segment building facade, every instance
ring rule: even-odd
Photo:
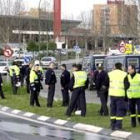
[[[105,34],[107,34],[111,36],[117,36],[119,37],[121,35],[132,36],[137,34],[138,24],[138,7],[135,5],[128,5],[123,2],[116,3],[110,1],[110,3],[106,4],[104,4],[94,5],[93,10],[94,8],[93,16],[93,20],[92,29],[95,33],[100,35],[104,33]]]

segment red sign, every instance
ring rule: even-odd
[[[125,47],[120,47],[119,50],[122,54],[123,53],[126,51]]]
[[[13,50],[12,49],[8,47],[9,48],[5,48],[4,51],[4,56],[7,57],[11,57],[13,54]]]

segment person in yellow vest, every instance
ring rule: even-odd
[[[12,66],[11,67],[10,65],[9,72],[11,79],[12,86],[13,92],[13,94],[17,94],[18,87],[20,86],[20,70],[17,63],[15,62],[14,61]]]
[[[82,66],[83,65],[79,64],[77,66],[78,71],[73,72],[73,75],[71,79],[69,87],[72,92],[72,94],[69,106],[68,107],[66,112],[66,116],[71,116],[71,114],[73,111],[78,100],[79,98],[80,100],[81,116],[83,116],[83,118],[86,114],[86,105],[85,90],[88,86],[88,79],[87,75],[85,71],[82,71]]]
[[[34,101],[36,104],[36,106],[40,107],[39,101],[38,98],[38,92],[39,78],[37,73],[39,68],[38,64],[37,66],[36,64],[31,71],[30,74],[30,88],[31,92],[30,99],[30,106],[34,106]]]
[[[114,130],[121,130],[122,128],[122,124],[123,118],[126,114],[125,98],[126,96],[126,89],[128,89],[127,84],[126,84],[128,81],[127,77],[127,73],[123,71],[122,70],[122,64],[120,63],[116,63],[115,65],[115,69],[112,71],[108,73],[109,79],[109,95],[111,100],[110,107],[110,113],[111,125],[111,129]]]
[[[131,115],[130,114],[131,119],[131,123],[132,127],[136,127],[136,116],[138,117],[138,121],[140,125],[140,74],[136,73],[136,71],[135,66],[132,65],[128,67],[128,71],[129,75],[128,74],[128,79],[130,86],[128,90],[127,91],[127,96],[129,100],[129,107]],[[137,106],[138,115],[135,114],[137,114],[136,111],[136,104]]]

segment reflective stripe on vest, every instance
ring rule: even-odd
[[[127,73],[123,71],[119,70],[115,70],[113,71],[108,74],[109,76],[110,81],[109,94],[111,96],[120,97],[124,97],[125,96],[124,81],[124,80],[127,75]]]
[[[74,89],[80,87],[84,87],[87,79],[87,75],[86,72],[82,71],[76,71],[78,72],[73,72],[75,80],[74,87],[73,86]]]
[[[130,74],[129,76],[128,74],[128,78],[130,85],[129,89],[127,91],[127,95],[129,99],[136,98],[140,98],[140,74],[136,74],[132,79]]]

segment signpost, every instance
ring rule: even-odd
[[[76,58],[76,63],[79,63],[79,55],[81,52],[81,48],[78,46],[74,46],[73,48],[76,53],[76,57],[75,60]]]
[[[3,52],[4,55],[7,59],[7,64],[8,62],[8,58],[10,58],[13,54],[13,50],[9,47],[5,47],[4,51]],[[8,73],[7,76],[7,81],[9,77],[8,78]]]

